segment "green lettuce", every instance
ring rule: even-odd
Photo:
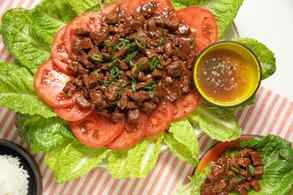
[[[195,166],[198,162],[199,150],[199,146],[198,142],[197,135],[189,121],[186,119],[176,122],[172,123],[170,128],[169,129],[168,134],[167,132],[164,136],[164,142],[169,148],[173,153],[181,159]]]
[[[268,47],[254,39],[248,38],[237,38],[239,39],[234,39],[238,42],[249,48],[251,50],[252,50],[257,57],[261,64],[262,74],[262,79],[265,79],[269,77],[275,73],[276,69],[276,60],[274,54]]]
[[[139,177],[143,177],[147,176],[154,167],[158,159],[160,152],[161,148],[162,136],[155,141],[147,140],[142,141],[141,143],[137,145],[133,148],[127,151],[114,151],[110,153],[107,164],[107,168],[114,178],[126,178]]]
[[[33,87],[33,77],[29,71],[25,68],[19,66],[15,64],[8,64],[0,62],[0,106],[6,107],[14,111],[21,113],[35,115],[39,115],[47,118],[50,117],[56,116],[54,112],[47,106],[43,102],[39,100],[38,96],[35,93]]]
[[[197,6],[204,7],[210,10],[215,16],[217,20],[218,28],[219,32],[219,38],[223,38],[225,33],[229,27],[230,27],[240,8],[243,2],[243,0],[216,0],[218,1],[212,0],[173,0],[173,4],[177,9],[186,7],[191,6]]]
[[[34,39],[31,35],[31,28],[32,22],[31,17],[31,13],[23,9],[16,9],[10,10],[6,12],[2,19],[2,26],[1,30],[4,42],[6,47],[9,51],[16,59],[21,65],[29,69],[30,71],[35,72],[38,66],[48,59],[50,54],[49,49],[42,44],[40,44],[38,40]]]
[[[208,166],[202,171],[204,172],[200,172],[196,171],[194,175],[190,178],[188,179],[190,179],[188,184],[181,186],[179,186],[177,191],[176,194],[177,195],[200,195],[201,186],[207,178],[210,173],[212,167]]]
[[[61,183],[77,178],[81,176],[85,175],[94,168],[98,167],[103,161],[107,157],[108,151],[105,149],[91,149],[86,147],[78,142],[73,142],[60,149],[53,150],[46,154],[45,159],[48,166],[54,173],[56,180]]]
[[[291,144],[285,140],[277,136],[271,135],[263,138],[256,138],[248,141],[244,141],[240,144],[242,148],[253,148],[260,152],[264,161],[264,174],[261,181],[261,192],[255,192],[253,191],[248,194],[253,195],[285,195],[289,193],[293,186],[293,150]]]
[[[46,119],[42,117],[38,116],[23,115],[19,114],[17,116],[16,125],[18,129],[19,134],[23,137],[25,141],[31,145],[31,149],[35,152],[48,152],[54,150],[54,149],[63,147],[73,140],[76,139],[75,138],[61,119],[56,118],[52,118]]]
[[[241,141],[240,146],[243,148],[252,148],[258,151],[262,156],[264,163],[264,175],[260,181],[261,187],[261,192],[251,191],[247,194],[252,195],[288,195],[293,186],[293,150],[290,143],[283,139],[277,136],[271,135],[261,138],[257,138],[247,141]],[[207,166],[203,172],[197,172],[190,178],[190,182],[186,185],[178,188],[178,195],[192,195],[199,195],[201,186],[209,174],[210,172],[210,166]]]
[[[218,107],[207,103],[203,103],[196,109],[197,110],[188,117],[191,123],[195,126],[199,126],[199,128],[213,139],[221,141],[227,141],[236,139],[240,137],[241,129],[235,116],[234,110],[233,109],[225,108]]]

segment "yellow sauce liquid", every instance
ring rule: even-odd
[[[236,52],[226,49],[220,50],[215,50],[205,55],[198,66],[197,74],[196,74],[198,81],[199,88],[202,90],[209,99],[215,102],[220,102],[224,103],[235,102],[240,101],[251,95],[255,90],[259,80],[258,72],[256,66],[244,57]]]

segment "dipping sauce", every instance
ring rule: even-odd
[[[236,42],[221,42],[211,46],[202,53],[197,60],[194,71],[194,81],[199,92],[207,101],[220,106],[234,106],[240,104],[250,98],[254,94],[258,87],[261,79],[261,69],[258,61],[252,52],[243,46]]]

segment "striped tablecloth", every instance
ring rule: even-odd
[[[35,155],[35,159],[39,163],[41,172],[43,177],[43,185],[44,195],[88,195],[117,194],[121,195],[132,194],[138,195],[147,194],[153,194],[160,195],[173,193],[177,185],[185,182],[187,177],[192,171],[192,167],[178,159],[168,151],[161,153],[158,163],[154,170],[144,179],[136,179],[114,180],[106,170],[99,168],[90,172],[88,175],[78,180],[61,185],[56,183],[51,172],[43,162],[45,157],[41,154]],[[236,115],[239,120],[242,128],[244,129],[243,134],[255,134],[259,135],[276,134],[292,142],[293,140],[293,102],[267,89],[261,88],[257,94],[257,100],[255,105],[249,106]],[[15,113],[11,112],[6,109],[0,109],[0,127],[2,130],[0,133],[0,138],[8,139],[27,147],[27,146],[16,133],[14,124],[15,120]],[[35,0],[0,0],[0,15],[2,15],[6,9],[16,7],[22,7],[31,8],[38,2]],[[0,42],[0,60],[11,61],[12,59],[4,48],[2,40]],[[200,138],[201,149],[204,152],[211,141],[205,136]]]

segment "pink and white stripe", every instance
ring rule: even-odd
[[[172,194],[178,185],[186,181],[187,176],[192,173],[192,167],[177,158],[170,151],[166,151],[161,154],[155,169],[144,179],[136,179],[114,180],[106,170],[101,168],[92,171],[87,175],[78,180],[73,181],[65,184],[57,184],[54,179],[52,173],[44,163],[44,156],[41,154],[34,155],[40,166],[40,168],[43,178],[44,195],[102,195],[106,194],[113,195],[129,195],[154,194],[165,195]],[[257,95],[257,100],[255,105],[249,106],[237,114],[241,127],[244,129],[243,134],[255,134],[259,135],[276,134],[292,142],[293,140],[293,102],[267,89],[261,88]],[[0,138],[3,138],[14,141],[27,147],[22,141],[16,132],[14,124],[15,118],[15,114],[3,108],[0,108]],[[38,0],[2,0],[0,4],[0,16],[3,15],[4,11],[10,8],[14,8],[19,6],[23,7],[30,8],[37,4]],[[5,48],[3,43],[0,39],[0,60],[11,61],[12,59]],[[201,151],[205,152],[212,141],[205,135],[200,138]]]

